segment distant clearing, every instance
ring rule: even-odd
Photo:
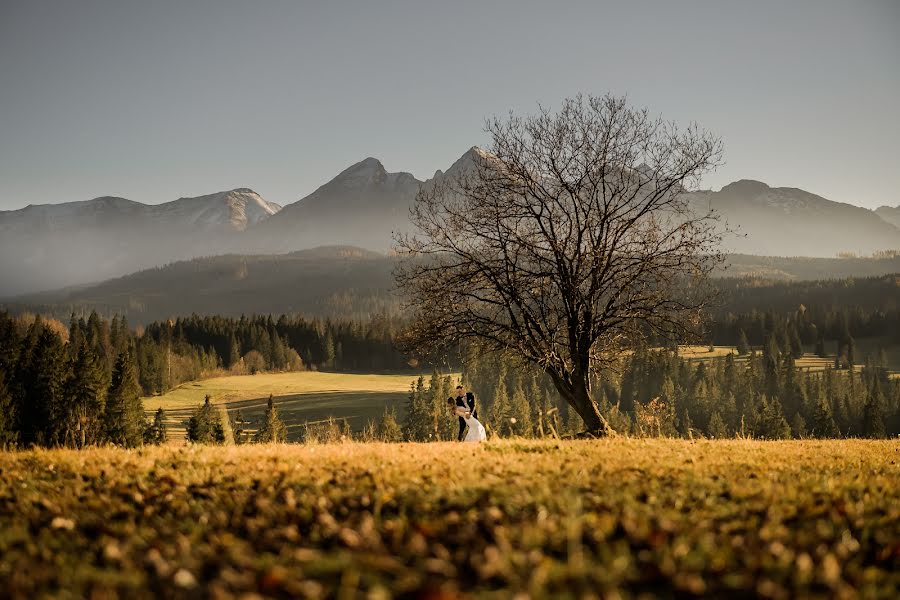
[[[241,410],[244,417],[249,420],[261,419],[270,393],[274,396],[281,417],[288,426],[289,441],[297,441],[306,422],[312,423],[326,419],[330,416],[340,419],[346,418],[354,430],[361,430],[369,419],[378,419],[386,406],[397,407],[399,415],[407,398],[410,385],[418,376],[413,374],[351,374],[320,372],[292,372],[220,377],[184,384],[164,395],[144,398],[145,410],[151,413],[161,407],[167,412],[170,440],[180,443],[184,440],[184,422],[209,394],[214,403],[225,404],[229,411]]]

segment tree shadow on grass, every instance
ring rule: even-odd
[[[378,422],[386,407],[392,407],[397,411],[398,418],[402,418],[407,400],[405,394],[394,392],[331,391],[281,395],[274,396],[274,401],[280,417],[288,429],[288,441],[301,441],[304,424],[324,421],[333,416],[338,422],[346,419],[352,431],[357,432],[362,430],[370,419]],[[241,411],[244,420],[248,421],[247,429],[255,430],[263,419],[268,400],[268,395],[256,398],[226,402],[226,406],[232,418],[237,410]],[[186,423],[197,407],[188,407],[167,411],[167,424],[170,430],[170,435],[183,436]]]

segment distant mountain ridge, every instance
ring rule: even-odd
[[[900,228],[900,205],[895,207],[885,206],[878,207],[874,212],[887,222],[892,224],[899,228]]]
[[[725,186],[718,192],[708,191],[693,192],[689,196],[698,207],[710,207],[716,210],[731,227],[737,226],[738,236],[729,236],[723,241],[728,251],[755,255],[828,257],[843,252],[866,254],[889,249],[900,249],[900,228],[886,221],[874,211],[849,204],[832,201],[797,188],[773,188],[762,182],[750,180],[741,180]]]
[[[264,199],[247,187],[150,206],[114,196],[54,205],[34,205],[14,211],[0,211],[0,297],[102,281],[144,269],[181,260],[232,253],[245,254],[283,253],[327,245],[350,245],[386,253],[390,248],[393,234],[410,230],[408,211],[420,189],[473,168],[476,161],[490,155],[473,146],[446,170],[423,182],[406,172],[389,173],[378,159],[370,157],[352,165],[302,199],[282,207]],[[713,207],[740,235],[724,239],[726,251],[756,255],[832,257],[841,252],[867,254],[881,250],[900,249],[900,208],[881,207],[876,211],[832,201],[796,188],[773,188],[759,181],[740,180],[715,191],[691,192],[690,199],[698,208]]]

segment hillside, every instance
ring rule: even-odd
[[[292,445],[123,449],[53,450],[0,454],[0,588],[11,598],[50,597],[64,589],[71,597],[118,598],[268,597],[349,598],[578,597],[836,597],[893,598],[900,592],[897,545],[900,534],[900,488],[896,474],[896,442],[863,440],[771,442],[613,439],[588,441],[492,441],[482,445],[451,443]]]
[[[350,246],[329,246],[279,255],[227,255],[183,261],[95,284],[0,300],[0,307],[15,312],[30,310],[52,314],[66,321],[73,310],[80,313],[96,309],[105,314],[124,314],[133,325],[195,313],[221,315],[302,313],[306,315],[352,317],[399,311],[401,299],[393,293],[392,273],[396,258]],[[866,258],[795,258],[730,255],[727,268],[717,276],[757,278],[766,281],[785,281],[873,277],[900,272],[900,257],[878,259]]]
[[[224,315],[302,313],[308,315],[350,317],[396,311],[400,302],[391,294],[393,259],[384,255],[356,248],[334,246],[277,255],[227,255],[195,259],[146,270],[99,284],[19,297],[3,302],[2,306],[15,310],[28,307],[67,318],[70,311],[95,308],[104,313],[121,313],[135,324],[195,313]]]

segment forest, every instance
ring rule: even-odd
[[[159,437],[159,431],[145,418],[139,397],[160,394],[183,383],[217,374],[250,374],[266,371],[327,370],[339,372],[462,372],[464,381],[479,394],[484,416],[495,435],[534,436],[575,434],[580,421],[542,376],[517,362],[515,356],[479,355],[474,348],[448,348],[441,360],[431,363],[401,354],[394,343],[405,322],[400,317],[378,316],[355,320],[308,318],[299,315],[222,317],[194,315],[131,328],[124,317],[103,318],[93,311],[87,317],[72,315],[68,324],[38,315],[0,313],[0,446],[55,445],[82,446],[106,442],[133,446]],[[736,347],[736,353],[711,361],[695,361],[678,356],[677,348],[663,343],[635,349],[594,382],[594,395],[611,431],[636,435],[781,438],[792,437],[886,437],[900,435],[900,381],[891,378],[886,350],[900,345],[900,312],[897,277],[790,283],[763,283],[748,279],[722,280],[723,304],[710,312],[705,343]],[[423,380],[413,387],[404,416],[385,415],[400,422],[400,433],[389,423],[390,439],[446,439],[436,418],[450,383],[435,375],[428,384]],[[834,360],[829,368],[815,372],[797,367],[795,362],[805,351]],[[370,438],[386,428],[373,423],[367,434]],[[866,340],[867,356],[859,348],[859,341]]]

